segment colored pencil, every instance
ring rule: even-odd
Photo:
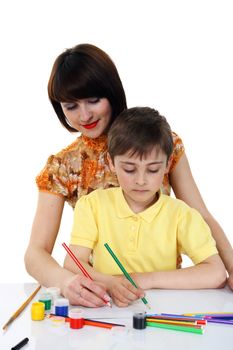
[[[174,319],[179,320],[192,321],[196,321],[198,325],[199,324],[206,325],[207,322],[205,318],[204,320],[204,317],[196,316],[187,316],[176,314],[171,314],[161,313],[161,317],[164,318]],[[152,317],[154,317],[153,315]]]
[[[69,255],[79,268],[84,275],[85,276],[92,280],[93,280],[92,278],[84,267],[81,263],[77,258],[66,244],[67,243],[62,243],[62,245],[65,249]]]
[[[125,325],[120,324],[110,323],[99,321],[87,319],[84,319],[84,325],[86,325],[98,327],[111,329],[111,328],[116,326],[121,327],[125,327]]]
[[[100,323],[114,326],[118,326],[125,327],[125,325],[116,323],[101,321],[95,319],[85,318],[84,319],[85,323],[86,321],[90,321],[94,323]]]
[[[177,325],[179,326],[190,327],[198,329],[202,329],[203,326],[195,323],[181,321],[169,320],[158,319],[146,318],[146,322],[152,322],[166,324]]]
[[[161,313],[162,316],[169,317],[179,317],[189,319],[195,319],[200,320],[198,319],[203,319],[203,316],[195,315],[188,316],[183,314],[175,314]]]
[[[27,306],[31,301],[40,289],[41,287],[42,286],[38,286],[35,290],[26,300],[16,311],[10,318],[2,328],[4,330],[6,330],[9,325],[16,319]]]
[[[194,333],[198,334],[202,334],[204,333],[204,329],[199,329],[192,327],[187,327],[175,325],[172,325],[160,323],[150,322],[146,322],[146,325],[152,327],[165,329],[179,331]]]
[[[93,281],[92,277],[91,277],[87,271],[81,263],[77,258],[66,244],[67,243],[62,243],[62,245],[65,249],[69,255],[79,268],[83,274],[85,276],[91,280]],[[111,303],[104,300],[105,304],[111,307]]]
[[[158,321],[156,320],[160,321],[160,320],[164,321],[179,322],[183,322],[189,324],[198,324],[197,321],[198,320],[193,320],[178,318],[165,317],[161,316],[162,317],[157,316],[159,317],[154,317],[146,316],[146,320],[147,319],[153,320]]]
[[[197,312],[199,313],[195,312],[197,313],[186,313],[181,315],[186,316],[196,316],[194,317],[209,315],[233,315],[233,312]]]
[[[204,321],[205,324],[206,322],[206,320],[194,317],[185,316],[172,314],[165,314],[161,313],[163,314],[147,314],[146,317],[160,319],[176,320],[189,322],[193,322]]]
[[[134,281],[124,267],[112,250],[106,242],[104,245],[105,247],[108,251],[116,263],[123,273],[125,277],[129,280],[134,287],[138,288],[138,287]],[[141,298],[141,299],[146,306],[150,309],[148,302],[145,297]]]
[[[115,326],[124,327],[126,326],[122,324],[120,324],[114,323],[101,321],[97,320],[89,319],[84,318],[84,324],[87,325],[99,327],[106,328],[111,328]],[[70,322],[70,317],[60,316],[59,317],[64,317],[66,322]],[[57,315],[53,314],[50,314],[46,316],[49,318],[50,318]]]
[[[206,315],[204,316],[206,320],[207,319],[211,319],[209,318],[213,319],[211,318],[215,319],[213,318],[222,319],[226,319],[230,320],[232,319],[233,321],[233,315],[231,314],[232,315],[223,314],[219,315],[221,314],[216,315],[218,314],[211,315],[213,314],[209,315]]]
[[[210,323],[215,323],[224,324],[233,325],[233,320],[220,319],[214,318],[212,319],[208,319],[207,322]]]

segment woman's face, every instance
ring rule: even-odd
[[[109,126],[111,118],[112,113],[112,109],[110,104],[107,98],[103,98],[91,97],[92,98],[79,99],[74,102],[61,102],[61,106],[64,113],[70,125],[82,134],[91,138],[96,138],[104,134],[107,130]]]

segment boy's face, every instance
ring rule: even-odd
[[[130,155],[130,152],[123,155],[114,156],[114,165],[110,158],[110,164],[111,170],[115,172],[117,176],[119,184],[123,190],[124,195],[127,202],[131,209],[135,212],[139,212],[144,210],[156,201],[156,194],[160,188],[165,174],[168,170],[169,166],[167,163],[167,157],[160,149],[155,147],[151,152],[141,158],[137,155]]]

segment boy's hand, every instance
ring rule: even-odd
[[[136,285],[141,286],[144,290],[154,288],[153,284],[152,283],[151,272],[147,272],[143,273],[131,273],[130,275],[134,281],[135,281]]]
[[[231,271],[229,272],[229,276],[227,282],[227,283],[231,290],[233,291],[233,271]]]
[[[97,307],[106,306],[106,302],[110,301],[110,298],[106,291],[106,289],[101,283],[93,281],[84,276],[80,275],[75,275],[65,281],[64,285],[62,289],[62,294],[69,300],[70,304],[75,305],[79,305],[89,307]]]
[[[108,282],[106,283],[107,287],[107,289],[112,298],[113,302],[119,307],[125,307],[127,306],[134,301],[144,296],[144,292],[141,288],[137,288],[132,285],[124,276],[115,276],[110,278]]]

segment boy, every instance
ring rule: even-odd
[[[137,290],[119,273],[122,273],[105,248],[103,243],[108,243],[119,259],[138,285],[143,289],[158,288],[183,289],[217,288],[222,287],[226,279],[225,268],[219,257],[209,228],[199,213],[181,201],[162,194],[160,190],[164,176],[168,172],[173,146],[172,133],[169,125],[164,117],[160,116],[158,112],[149,108],[138,107],[123,111],[113,123],[109,132],[108,150],[109,164],[112,171],[116,173],[120,187],[94,191],[90,194],[81,198],[76,204],[74,216],[74,223],[71,238],[71,249],[91,274],[94,280],[104,283],[114,302],[119,306],[125,306],[143,294],[141,289]],[[196,266],[179,269],[179,260],[181,253],[188,255]],[[77,273],[77,268],[68,256],[64,265]],[[87,264],[93,252],[93,268]]]

